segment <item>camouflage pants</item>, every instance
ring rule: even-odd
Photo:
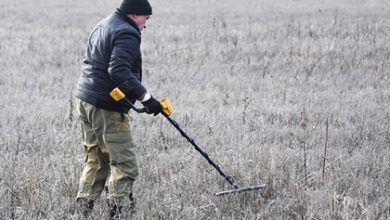
[[[108,178],[108,190],[107,199],[109,203],[123,206],[127,206],[130,202],[128,198],[132,190],[132,186],[138,174],[138,168],[134,145],[131,136],[128,115],[123,114],[94,107],[94,106],[78,99],[78,111],[81,122],[82,134],[82,141],[85,148],[86,156],[84,167],[80,180],[77,198],[85,198],[93,201],[97,199],[103,190]]]

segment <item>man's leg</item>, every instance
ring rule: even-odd
[[[77,197],[77,201],[81,212],[85,215],[89,214],[93,207],[93,203],[100,195],[105,185],[105,183],[109,173],[109,158],[108,153],[103,152],[99,145],[100,141],[99,140],[103,129],[104,121],[98,113],[98,110],[91,105],[78,99],[79,103],[78,109],[81,122],[82,137],[82,141],[85,148],[86,158],[81,178],[80,177],[79,189]]]
[[[110,156],[110,163],[111,173],[108,184],[108,194],[107,199],[111,210],[110,215],[114,218],[119,215],[123,219],[130,211],[130,209],[134,208],[134,202],[132,196],[132,186],[138,175],[138,167],[136,154],[130,131],[129,120],[128,116],[115,112],[111,112],[111,115],[107,115],[106,120],[106,131],[104,135],[105,144]]]
[[[85,146],[86,155],[87,154],[82,175],[80,179],[79,189],[77,199],[84,198],[90,201],[95,201],[100,195],[104,188],[106,180],[108,176],[109,172],[109,161],[108,154],[103,153],[99,147],[100,146],[94,145],[96,146]]]

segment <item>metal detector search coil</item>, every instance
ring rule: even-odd
[[[262,185],[253,186],[249,187],[237,188],[230,190],[228,190],[220,192],[213,194],[216,196],[222,196],[230,194],[240,193],[245,192],[256,190],[262,189],[266,187],[266,184],[260,184]]]

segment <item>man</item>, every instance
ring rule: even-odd
[[[138,168],[127,115],[131,107],[125,102],[115,102],[109,95],[110,91],[116,87],[120,88],[133,103],[138,100],[143,104],[148,113],[156,115],[161,112],[161,104],[149,94],[141,83],[142,73],[142,61],[140,49],[141,37],[141,32],[145,27],[147,21],[152,13],[152,8],[147,0],[123,0],[119,9],[98,23],[90,33],[83,62],[82,73],[78,81],[76,92],[78,107],[82,128],[82,140],[87,156],[85,161],[84,168],[80,181],[77,199],[78,206],[84,215],[88,215],[92,209],[94,202],[100,195],[104,188],[108,177],[108,184],[107,201],[110,209],[109,218],[123,218],[131,207],[132,203],[132,186],[138,174]]]

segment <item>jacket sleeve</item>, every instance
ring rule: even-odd
[[[140,37],[132,33],[126,33],[121,33],[114,39],[113,44],[113,48],[109,64],[108,72],[110,77],[117,86],[121,85],[127,88],[125,92],[126,96],[132,99],[137,99],[144,94],[146,90],[141,83],[134,73],[131,72],[132,65],[137,58],[140,54]]]

